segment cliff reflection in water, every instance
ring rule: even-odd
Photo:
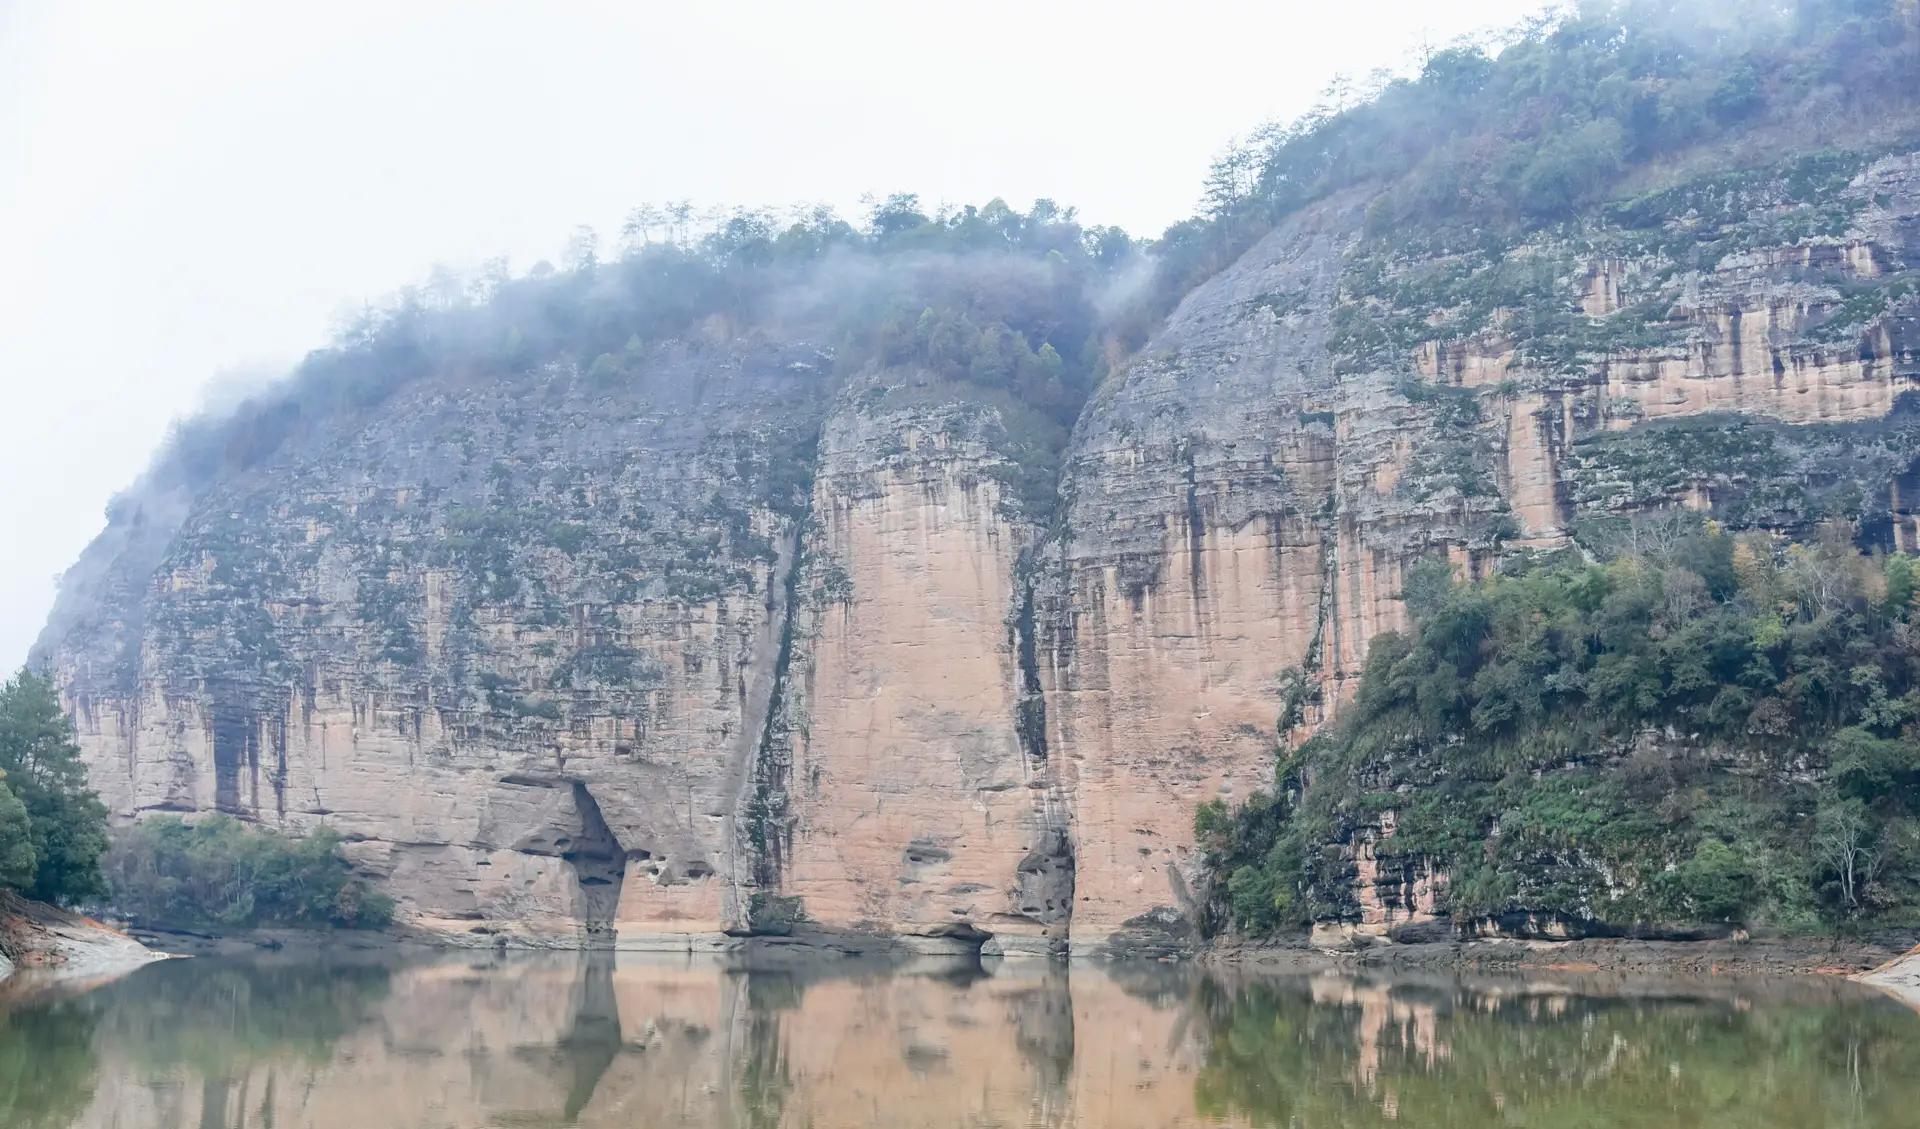
[[[1171,1126],[1208,1124],[1337,1127],[1383,1125],[1802,1126],[1906,1126],[1920,1103],[1920,1018],[1890,1000],[1843,983],[1668,982],[1322,974],[1276,978],[1160,966],[920,965],[891,970],[842,964],[750,972],[699,959],[595,953],[530,956],[455,955],[390,963],[316,961],[312,956],[166,962],[85,994],[0,1001],[0,1122],[9,1126],[157,1127],[798,1126]]]

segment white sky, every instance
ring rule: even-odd
[[[1208,160],[1234,135],[1305,110],[1334,77],[1406,62],[1421,45],[1520,18],[1543,0],[1387,0],[1146,3],[800,3],[422,0],[231,0],[0,0],[0,668],[21,662],[51,603],[55,579],[101,526],[104,503],[141,471],[172,419],[191,411],[218,372],[287,364],[321,341],[341,306],[419,280],[436,261],[462,267],[505,252],[518,270],[558,253],[574,224],[593,224],[608,244],[632,204],[688,197],[701,204],[831,202],[851,216],[863,192],[918,191],[926,203],[1051,198],[1148,236],[1192,211]]]

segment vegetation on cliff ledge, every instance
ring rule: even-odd
[[[1243,929],[1260,934],[1327,920],[1357,920],[1355,852],[1368,842],[1404,898],[1416,877],[1438,874],[1439,906],[1461,922],[1528,914],[1610,928],[1716,922],[1799,928],[1908,919],[1920,905],[1920,699],[1920,567],[1909,556],[1862,557],[1838,528],[1807,545],[1663,520],[1625,525],[1598,564],[1567,554],[1524,562],[1476,584],[1457,584],[1444,564],[1422,566],[1407,582],[1412,631],[1375,639],[1357,695],[1336,726],[1281,757],[1275,790],[1230,813],[1217,803],[1200,810],[1196,828],[1216,867],[1226,913]]]

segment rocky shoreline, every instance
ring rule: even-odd
[[[1857,977],[1861,981],[1886,991],[1915,1009],[1920,1011],[1920,944],[1907,952],[1874,968],[1870,971]]]
[[[133,937],[81,915],[6,893],[0,893],[0,978],[11,990],[21,981],[103,980],[124,974],[168,955],[148,948]]]
[[[1071,958],[1118,964],[1193,964],[1199,967],[1282,973],[1343,969],[1387,972],[1527,972],[1640,976],[1845,977],[1879,985],[1920,1003],[1920,937],[1903,931],[1856,938],[1776,937],[1669,940],[1594,938],[1571,940],[1456,940],[1381,945],[1355,950],[1315,948],[1303,937],[1272,941],[1220,940],[1194,951],[1109,951],[1099,956]],[[1035,959],[1034,953],[985,951],[952,938],[924,938],[806,929],[782,936],[685,935],[645,939],[644,943],[530,944],[501,934],[486,945],[454,943],[444,934],[392,930],[380,932],[347,931],[255,930],[224,933],[134,928],[129,939],[168,955],[231,956],[281,950],[386,950],[611,948],[624,951],[669,952],[775,964],[912,959],[932,956]]]
[[[1557,941],[1481,940],[1390,945],[1352,951],[1319,950],[1301,944],[1236,942],[1215,945],[1199,958],[1201,963],[1299,970],[1330,967],[1402,970],[1523,971],[1671,975],[1863,976],[1910,952],[1913,938],[1904,935],[1853,939],[1809,937],[1675,941],[1612,938]]]

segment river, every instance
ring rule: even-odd
[[[845,963],[746,972],[711,959],[625,953],[319,957],[283,953],[161,962],[95,988],[23,991],[0,1003],[0,1125],[12,1129],[414,1129],[553,1126],[688,1127],[1285,1126],[1324,1129],[1364,1126],[1797,1129],[1920,1125],[1920,1015],[1876,991],[1837,980],[1752,981],[1318,972],[1288,976],[1161,965],[925,964],[885,969]]]

